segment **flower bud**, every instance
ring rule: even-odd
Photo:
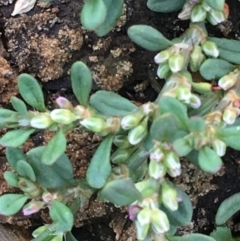
[[[167,61],[172,54],[172,51],[169,49],[162,51],[155,56],[154,59],[155,63],[157,64],[161,64],[167,62]]]
[[[124,130],[128,130],[133,128],[137,126],[143,117],[143,112],[142,114],[139,110],[138,112],[128,115],[124,117],[123,118],[121,121],[121,125]]]
[[[223,90],[227,90],[229,89],[236,84],[237,80],[237,75],[235,74],[230,73],[230,74],[224,76],[219,80],[218,84]]]
[[[124,135],[116,135],[113,140],[113,142],[117,147],[122,148],[127,148],[131,146],[131,145],[128,140],[128,137]]]
[[[225,143],[222,141],[218,139],[215,139],[212,143],[213,150],[217,153],[217,155],[221,157],[225,155],[226,151],[226,147],[227,147]]]
[[[171,71],[168,64],[162,64],[164,65],[159,65],[157,71],[157,76],[161,79],[166,79],[171,73]]]
[[[72,104],[69,100],[64,97],[61,97],[61,96],[57,98],[56,101],[57,105],[62,109],[67,109],[71,110],[73,109],[73,105]]]
[[[201,4],[202,6],[207,12],[211,10],[212,8],[205,2],[203,0]]]
[[[225,108],[225,109],[223,113],[223,118],[224,122],[225,122],[229,125],[233,124],[235,121],[238,115],[238,113],[237,108],[234,108],[229,107]]]
[[[190,100],[188,104],[192,107],[192,108],[197,109],[201,106],[201,101],[200,97],[194,94],[192,94]]]
[[[208,56],[216,58],[219,56],[219,50],[217,46],[214,42],[210,41],[206,40],[208,41],[205,41],[202,45],[202,49],[204,53]]]
[[[170,227],[169,221],[166,214],[164,212],[157,208],[155,208],[151,210],[151,224],[154,231],[155,232],[158,234],[164,233],[168,231],[169,231]]]
[[[69,110],[65,109],[56,109],[54,110],[50,113],[50,114],[53,121],[60,124],[66,125],[70,124],[76,120],[77,118],[77,117],[74,113]]]
[[[194,8],[195,4],[193,4],[186,2],[183,7],[182,11],[178,14],[178,18],[182,20],[185,20],[190,19],[192,10]]]
[[[137,231],[137,239],[140,240],[145,240],[145,239],[147,236],[150,226],[150,224],[142,225],[137,221],[135,221],[135,223]]]
[[[49,114],[47,113],[39,113],[39,114],[33,117],[30,121],[31,128],[32,127],[38,129],[45,129],[49,127],[54,123]]]
[[[192,94],[189,88],[185,87],[186,86],[182,86],[178,88],[177,87],[176,94],[177,99],[179,99],[179,100],[184,102],[185,103],[189,103],[190,101],[190,97],[191,99]]]
[[[137,218],[137,219],[140,224],[141,226],[142,224],[142,226],[150,223],[151,213],[151,209],[147,207],[145,207],[138,213]]]
[[[166,182],[165,181],[162,185],[161,194],[161,199],[164,206],[168,209],[172,211],[176,211],[178,209],[177,192],[175,188],[174,188]]]
[[[23,210],[23,215],[27,216],[32,214],[35,213],[36,213],[44,207],[45,203],[40,201],[34,200],[31,201],[23,207],[22,212]]]
[[[107,125],[105,121],[106,120],[104,120],[100,118],[94,117],[90,117],[85,119],[81,121],[80,120],[80,124],[87,128],[89,130],[95,132],[100,132],[104,131],[107,127]]]
[[[163,158],[164,157],[164,153],[163,152],[159,146],[155,146],[151,149],[153,150],[150,150],[150,160],[152,160],[156,162],[160,162]]]
[[[208,12],[207,16],[207,20],[213,25],[216,25],[226,20],[226,19],[225,15],[223,11],[219,11],[212,9]]]
[[[74,109],[74,114],[78,117],[76,118],[83,119],[89,117],[90,117],[90,116],[87,109],[84,107],[80,105],[77,105]]]
[[[18,185],[21,190],[25,193],[29,195],[30,197],[35,198],[39,197],[42,193],[42,191],[40,187],[38,186],[33,182],[25,178],[21,178],[23,177],[19,178],[19,180]]]
[[[167,168],[161,163],[151,160],[150,161],[148,168],[148,172],[149,176],[155,178],[153,179],[158,179],[164,177],[167,171]]]
[[[112,163],[117,164],[121,164],[127,162],[128,160],[136,149],[135,147],[131,147],[126,149],[124,148],[119,148],[115,151],[111,157]]]
[[[141,107],[144,115],[148,116],[153,114],[157,108],[158,108],[156,104],[149,102],[147,103],[142,105]]]
[[[147,129],[148,119],[146,116],[144,119],[138,126],[133,129],[129,131],[128,136],[128,140],[132,145],[136,145],[140,143],[146,136],[148,132]]]
[[[207,15],[207,13],[205,9],[203,8],[201,4],[197,4],[199,5],[196,5],[193,9],[191,13],[191,21],[194,22],[200,22],[206,19]]]
[[[173,55],[169,58],[168,63],[170,68],[173,73],[175,73],[181,70],[182,70],[182,69],[184,65],[184,57],[179,53],[177,53]]]
[[[179,157],[172,151],[170,152],[168,152],[165,157],[164,163],[166,166],[167,167],[173,169],[180,168],[181,166],[179,159]]]
[[[129,208],[128,212],[129,218],[130,220],[135,221],[137,218],[137,216],[142,209],[140,206],[136,205],[131,205]]]
[[[193,50],[190,56],[190,61],[189,63],[191,71],[194,72],[198,71],[205,57],[203,53],[202,52],[202,48],[199,46],[195,46],[193,49]]]
[[[168,168],[167,173],[172,177],[176,177],[181,175],[181,168],[177,168],[173,169],[174,168]]]

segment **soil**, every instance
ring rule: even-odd
[[[94,33],[84,30],[81,25],[79,16],[82,6],[82,1],[72,0],[56,0],[49,4],[38,3],[29,13],[12,17],[13,4],[9,4],[8,0],[0,0],[0,106],[11,108],[9,104],[10,97],[18,94],[17,87],[17,76],[23,72],[31,74],[37,78],[42,86],[49,109],[54,108],[54,101],[58,95],[65,96],[76,103],[76,100],[72,94],[69,75],[70,66],[77,60],[83,61],[92,69],[94,80],[93,92],[99,89],[111,90],[117,92],[131,100],[141,103],[154,100],[163,83],[156,78],[156,66],[152,60],[156,53],[147,51],[133,44],[127,36],[127,28],[135,24],[148,24],[160,30],[167,38],[171,39],[180,36],[189,25],[189,21],[180,21],[177,17],[178,13],[163,14],[151,12],[146,6],[146,0],[126,0],[121,18],[116,28],[104,38],[98,38]],[[180,229],[178,233],[195,232],[210,233],[214,228],[214,220],[217,208],[224,199],[235,193],[240,192],[240,154],[230,149],[224,158],[224,168],[215,176],[205,174],[183,159],[183,174],[175,180],[178,185],[189,194],[194,206],[193,222],[186,228]],[[97,201],[93,198],[77,215],[73,232],[78,241],[132,241],[136,240],[135,230],[127,216],[127,210]],[[75,177],[79,178],[84,177],[90,159],[100,140],[98,136],[75,129],[68,133],[68,146],[67,153],[73,163]],[[31,240],[30,232],[43,222],[49,222],[47,213],[43,212],[39,215],[34,215],[29,219],[19,214],[12,217],[0,216],[0,223],[10,226],[22,241]],[[208,24],[209,35],[213,36],[240,39],[240,2],[236,0],[229,0],[230,15],[228,20],[215,28]],[[0,148],[0,194],[18,191],[6,185],[2,173],[10,168],[6,162],[3,148]],[[48,132],[42,132],[35,135],[23,146],[24,152],[35,146],[46,144],[50,139],[52,134]],[[237,235],[240,230],[239,225],[240,216],[236,215],[228,224]]]

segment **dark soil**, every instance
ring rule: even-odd
[[[103,38],[98,38],[94,33],[86,31],[81,27],[79,15],[82,5],[82,1],[72,0],[54,0],[50,6],[45,8],[38,6],[28,13],[21,16],[11,17],[14,5],[8,5],[8,0],[0,0],[0,102],[2,106],[8,106],[10,97],[17,94],[16,82],[17,75],[24,72],[34,75],[42,85],[49,108],[53,108],[55,98],[60,95],[65,96],[76,102],[71,91],[69,72],[70,66],[77,60],[83,61],[93,70],[94,84],[94,91],[101,89],[115,91],[131,100],[142,103],[155,100],[157,94],[164,82],[158,81],[156,77],[156,66],[152,60],[156,53],[147,51],[133,44],[127,36],[127,28],[135,24],[148,24],[160,30],[164,35],[170,39],[177,37],[182,34],[189,25],[189,21],[180,21],[177,17],[178,13],[165,14],[155,13],[146,8],[146,0],[126,0],[124,12],[116,29]],[[224,169],[216,176],[206,175],[184,161],[185,172],[176,181],[190,196],[195,206],[192,225],[179,232],[195,231],[209,234],[214,228],[214,219],[219,204],[226,198],[235,193],[240,192],[240,179],[239,172],[240,156],[238,152],[230,150],[224,158]],[[120,209],[93,200],[77,214],[76,227],[72,230],[78,241],[111,241],[115,240],[126,241],[135,240],[135,232],[128,219],[126,209]],[[73,162],[75,176],[79,178],[84,176],[89,161],[100,139],[94,135],[73,130],[68,135],[69,144],[67,153]],[[240,39],[240,2],[236,0],[229,0],[230,14],[228,21],[216,27],[207,24],[209,35],[236,39]],[[0,222],[13,224],[16,232],[23,240],[29,240],[29,235],[20,232],[18,226],[25,226],[30,231],[43,222],[48,221],[48,215],[42,212],[41,216],[35,215],[29,220],[20,214],[10,218],[0,217]],[[48,142],[51,137],[51,133],[36,134],[23,148],[25,150]],[[1,157],[0,188],[0,193],[14,191],[7,186],[2,177],[2,172],[9,168],[5,161],[3,148],[0,152]],[[240,216],[236,215],[228,224],[237,234]]]

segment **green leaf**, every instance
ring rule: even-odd
[[[219,54],[219,58],[223,59],[224,60],[232,63],[235,64],[239,65],[240,63],[240,52],[226,50],[226,49],[219,48],[220,52]]]
[[[159,109],[161,114],[169,113],[173,113],[177,119],[178,119],[181,124],[181,128],[182,128],[185,130],[189,129],[188,128],[188,123],[187,108],[186,106],[176,99],[171,97],[165,96],[161,98],[158,104],[159,105]]]
[[[17,163],[16,168],[16,170],[21,177],[25,177],[25,178],[30,180],[34,182],[36,181],[36,177],[34,172],[30,164],[27,162],[23,160],[19,160]]]
[[[81,12],[81,22],[84,27],[85,28],[89,30],[95,30],[99,25],[103,23],[107,15],[107,8],[104,2],[104,0],[87,0],[84,5]]]
[[[192,132],[201,132],[205,130],[205,122],[203,118],[198,116],[196,117],[192,117],[189,121],[188,128],[189,126],[189,131]]]
[[[172,241],[194,241],[192,240],[197,241],[216,241],[215,239],[206,235],[195,233],[191,234],[187,234],[183,236],[168,237],[169,240]]]
[[[201,169],[206,172],[214,174],[219,171],[222,165],[222,161],[220,157],[216,154],[216,152],[209,147],[208,146],[204,146],[199,152],[198,157],[198,164]]]
[[[191,152],[193,148],[190,144],[187,138],[179,138],[174,141],[172,145],[173,145],[173,148],[176,153],[179,157],[182,157],[187,155]]]
[[[82,62],[78,61],[73,64],[71,68],[71,78],[72,88],[75,95],[80,104],[86,107],[88,104],[88,100],[89,96],[92,86],[92,79],[91,72],[87,66]]]
[[[50,140],[43,153],[41,160],[45,165],[51,165],[57,161],[64,153],[66,149],[67,143],[65,136],[61,130]]]
[[[45,149],[45,147],[41,146],[43,147],[38,147],[31,150],[27,153],[27,159],[29,163],[33,169],[36,176],[37,182],[47,189],[61,190],[66,187],[74,185],[75,182],[73,178],[73,171],[71,163],[67,156],[65,154],[60,157],[55,163],[50,166],[48,166],[44,164],[40,161],[42,157],[42,155]]]
[[[117,0],[119,1],[113,0],[104,0],[105,6],[106,4],[107,12],[106,17],[103,23],[98,26],[94,31],[97,35],[101,37],[105,35],[111,31],[113,29],[117,22],[122,12],[122,8],[123,6],[124,0]]]
[[[134,202],[134,201],[139,200],[142,198],[141,193],[135,188],[134,184],[131,179],[117,179],[107,183],[104,187],[99,193],[99,197],[101,200],[105,200],[110,202],[118,206],[122,206],[129,205]]]
[[[231,230],[227,227],[217,227],[216,230],[211,233],[211,234],[209,235],[217,241],[232,241],[236,240],[232,237]]]
[[[50,210],[49,215],[50,213],[50,216],[55,223],[56,231],[63,232],[71,231],[73,224],[74,219],[73,214],[69,208],[64,204],[57,200],[54,200],[51,204]]]
[[[136,109],[137,109],[137,106],[135,105],[127,99],[115,93],[108,91],[101,90],[103,91],[98,91],[90,97],[90,105],[96,109],[98,111],[103,114],[111,116],[124,116],[130,113]]]
[[[208,39],[216,43],[218,47],[221,47],[219,48],[223,49],[237,53],[239,53],[240,51],[240,42],[239,40],[235,40],[223,38],[219,38],[211,37]]]
[[[77,240],[73,235],[71,232],[67,232],[66,235],[66,240],[64,241],[77,241]]]
[[[33,107],[40,111],[45,111],[46,109],[44,102],[44,99],[42,90],[36,79],[30,75],[26,74],[21,74],[18,78],[18,88],[21,95],[26,102]]]
[[[164,205],[161,206],[161,208],[166,214],[168,218],[171,225],[176,226],[184,226],[188,225],[191,221],[193,212],[193,209],[192,204],[187,194],[179,188],[178,187],[174,185],[174,187],[177,191],[178,197],[182,200],[177,204],[179,205],[178,210],[174,211],[172,211],[164,207]]]
[[[215,218],[215,221],[217,225],[221,225],[227,222],[227,220],[233,216],[234,214],[240,210],[240,193],[237,193],[224,200],[219,207]]]
[[[28,119],[28,111],[25,103],[20,99],[16,97],[11,97],[11,102],[14,109],[23,117],[27,119]]]
[[[159,51],[167,48],[172,45],[171,41],[170,41],[162,35],[159,31],[152,27],[147,25],[134,25],[129,28],[127,32],[130,39],[137,44],[143,48],[144,48],[150,51]]]
[[[14,187],[18,188],[19,186],[18,187],[19,178],[16,174],[10,171],[5,171],[4,174],[4,178],[8,184],[9,185],[13,187]]]
[[[31,134],[34,133],[35,130],[33,129],[20,129],[18,130],[13,130],[8,132],[1,137],[0,141],[0,145],[7,147],[18,147],[25,143]]]
[[[6,121],[12,117],[13,115],[14,117],[16,113],[17,112],[6,109],[1,108],[0,111],[0,128],[5,128],[7,127],[6,122]]]
[[[8,216],[16,214],[23,206],[27,200],[28,198],[29,197],[23,194],[4,194],[4,195],[0,197],[0,214]]]
[[[217,130],[217,137],[224,142],[225,142],[226,145],[236,150],[240,150],[240,126],[233,126],[235,127],[230,127],[222,129]]]
[[[219,79],[220,78],[232,71],[236,68],[236,66],[231,64],[227,61],[220,59],[208,59],[204,61],[200,68],[200,74],[207,80]]]
[[[6,156],[9,163],[12,168],[16,171],[17,169],[17,165],[18,161],[22,160],[26,160],[26,155],[18,148],[7,147],[6,150]]]
[[[148,0],[147,3],[148,8],[153,11],[157,12],[166,13],[177,11],[183,8],[184,3],[185,5],[186,0]]]
[[[172,140],[175,134],[179,129],[179,123],[177,119],[174,114],[170,113],[166,113],[154,119],[150,129],[150,133],[152,138],[158,141],[163,142],[161,141],[168,142],[172,141]]]
[[[113,138],[113,136],[107,136],[101,143],[97,149],[93,157],[87,170],[86,177],[88,184],[92,187],[98,189],[102,188],[106,183],[111,173],[111,169],[110,157],[111,149]]]
[[[215,10],[220,11],[222,11],[224,7],[225,0],[206,0],[202,1],[204,2],[208,5]]]

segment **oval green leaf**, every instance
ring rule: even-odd
[[[215,231],[213,231],[210,235],[211,237],[218,241],[238,241],[236,240],[232,237],[232,236],[230,228],[226,227],[217,227]]]
[[[240,150],[240,126],[233,126],[235,127],[230,127],[222,129],[217,130],[217,137],[224,142],[225,142],[226,145],[236,150]]]
[[[91,72],[87,66],[82,62],[78,61],[73,64],[71,68],[71,78],[72,88],[75,95],[80,104],[86,107],[88,104],[88,100],[89,96],[92,86],[92,79]]]
[[[87,0],[84,5],[81,14],[81,22],[84,27],[85,28],[89,30],[93,30],[97,28],[99,25],[103,23],[106,17],[107,13],[107,8],[103,0]]]
[[[21,74],[18,78],[18,88],[21,95],[26,102],[27,103],[33,107],[40,111],[45,111],[46,109],[44,102],[44,99],[42,90],[36,79],[30,75],[26,74]]]
[[[179,123],[174,114],[170,113],[166,113],[162,115],[161,115],[154,119],[150,129],[150,133],[152,138],[158,141],[163,142],[170,142],[173,138],[176,132],[178,131],[179,127]]]
[[[99,189],[103,187],[106,183],[111,173],[112,167],[111,169],[110,157],[111,149],[113,138],[113,136],[107,136],[101,143],[97,149],[93,157],[87,170],[86,177],[86,179],[89,185],[94,188]]]
[[[27,200],[28,198],[29,197],[23,194],[4,194],[4,195],[0,197],[0,214],[8,216],[16,214],[23,206]]]
[[[113,29],[117,22],[122,12],[122,8],[123,6],[124,0],[104,0],[105,6],[106,4],[107,12],[106,17],[103,23],[98,26],[94,31],[97,35],[101,37],[105,35],[111,31]]]
[[[32,168],[29,163],[23,160],[19,160],[17,163],[16,168],[17,173],[22,177],[26,177],[25,178],[30,180],[34,182],[36,181],[36,177],[34,172]]]
[[[210,40],[216,43],[218,47],[221,47],[219,48],[223,49],[237,53],[240,52],[240,42],[239,40],[235,40],[223,38],[210,37],[209,40]]]
[[[98,91],[90,97],[90,105],[96,109],[98,111],[103,114],[111,116],[124,116],[130,113],[136,109],[137,109],[137,106],[135,105],[127,99],[115,93],[108,91],[101,90],[103,91]]]
[[[157,12],[166,13],[177,11],[183,8],[184,3],[185,5],[186,0],[148,0],[147,3],[148,8],[153,11]]]
[[[49,211],[50,216],[55,223],[56,231],[63,232],[71,231],[73,224],[74,219],[73,214],[69,208],[64,204],[57,200],[54,200],[50,208],[50,213]]]
[[[231,64],[227,61],[220,59],[208,59],[204,61],[200,68],[200,74],[207,80],[211,80],[220,78],[232,71],[236,68],[236,66]]]
[[[104,187],[99,193],[99,197],[101,200],[105,200],[110,202],[118,206],[122,206],[129,205],[135,201],[141,199],[142,197],[141,193],[137,190],[133,183],[131,179],[117,179],[107,183]]]
[[[71,186],[75,184],[75,182],[73,178],[73,169],[70,161],[68,158],[65,154],[60,157],[55,163],[50,166],[48,166],[44,164],[40,161],[45,148],[45,147],[40,146],[42,147],[38,147],[31,150],[27,153],[27,160],[33,169],[36,176],[37,182],[47,189],[60,190],[61,190],[66,187]]]
[[[216,154],[216,152],[209,147],[207,146],[205,146],[199,151],[198,156],[198,164],[201,169],[206,172],[214,174],[218,172],[220,169],[222,165],[222,161],[220,157]]]
[[[17,165],[18,161],[22,160],[26,160],[26,157],[24,153],[18,148],[7,147],[6,150],[6,155],[8,162],[12,168],[16,171],[17,169]]]
[[[66,149],[67,143],[65,136],[61,130],[50,140],[44,151],[41,159],[42,163],[46,164],[47,165],[51,165],[59,159],[64,153]]]
[[[158,103],[159,109],[161,114],[169,113],[173,113],[174,115],[179,121],[181,125],[180,126],[182,129],[187,130],[188,128],[188,119],[187,110],[186,106],[176,99],[171,97],[165,96],[163,97],[161,97]]]
[[[33,129],[21,129],[19,130],[13,130],[8,132],[1,137],[0,141],[0,145],[7,147],[18,147],[25,143],[31,134],[34,133],[35,130]]]
[[[16,174],[10,171],[5,171],[4,174],[4,178],[8,184],[9,185],[13,187],[14,187],[18,188],[19,186],[18,187],[19,178]]]
[[[232,217],[234,214],[240,210],[240,193],[237,193],[226,199],[222,202],[218,209],[215,219],[216,224],[218,225],[222,225],[226,223],[228,219]]]
[[[25,103],[20,99],[16,97],[11,97],[11,103],[14,109],[23,117],[27,119],[28,119],[28,111]]]
[[[159,51],[167,48],[172,45],[171,41],[170,41],[162,35],[159,31],[152,27],[147,25],[134,25],[129,28],[127,32],[130,39],[137,44],[143,48],[144,48],[150,51]]]

